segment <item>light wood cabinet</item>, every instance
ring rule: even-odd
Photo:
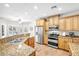
[[[66,30],[65,29],[65,19],[63,18],[59,20],[59,29],[62,31]]]
[[[49,17],[48,20],[48,24],[49,26],[53,26],[54,24],[53,17]]]
[[[60,37],[58,39],[58,46],[60,49],[64,49],[65,48],[64,45],[64,39]]]
[[[78,31],[79,29],[79,16],[77,16],[78,26]]]
[[[24,42],[25,44],[34,48],[35,46],[35,41],[34,37],[30,37],[32,38],[29,38]]]
[[[59,24],[59,28],[60,30],[71,31],[79,31],[79,16],[68,16],[70,17],[65,17],[61,19],[60,18]]]
[[[62,49],[69,51],[69,43],[72,42],[72,38],[70,37],[59,37],[58,40],[58,46],[61,50]]]
[[[55,16],[53,22],[54,20],[54,25],[59,25],[59,16]]]
[[[79,37],[74,38],[76,37],[72,38],[73,41],[71,42],[75,43],[79,43]]]
[[[44,19],[40,19],[36,21],[36,26],[44,26],[45,22]]]
[[[69,43],[79,43],[79,37],[66,37],[60,36],[58,39],[58,46],[61,50],[62,49],[69,51],[70,50],[69,45]]]
[[[68,31],[72,30],[72,26],[73,22],[72,24],[73,19],[71,18],[67,18],[65,19],[66,27],[66,31]]]
[[[47,32],[44,32],[44,44],[47,45],[48,45],[48,36]]]
[[[73,42],[72,41],[72,38],[71,37],[67,37],[65,38],[64,39],[64,49],[69,51],[69,43]]]
[[[59,25],[59,15],[55,16],[53,16],[46,18],[48,19],[48,23],[50,27],[55,25]]]

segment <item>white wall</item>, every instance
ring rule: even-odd
[[[14,35],[12,34],[7,33],[9,32],[8,29],[10,25],[13,26],[17,27],[18,34],[27,33],[31,33],[31,36],[34,36],[35,31],[34,33],[35,23],[35,21],[30,21],[24,22],[20,24],[18,23],[20,22],[12,21],[9,20],[4,18],[0,18],[0,25],[4,24],[5,26],[5,36]],[[26,32],[25,30],[26,28]],[[0,34],[0,36],[1,36],[1,35]]]
[[[22,24],[23,28],[23,32],[25,28],[27,28],[27,32],[30,33],[30,36],[34,36],[35,32],[35,21],[30,21],[26,22],[23,22]],[[26,33],[25,31],[24,33]]]

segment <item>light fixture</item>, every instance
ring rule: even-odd
[[[38,6],[34,6],[34,10],[38,10]]]
[[[43,16],[46,16],[46,13],[44,13]]]
[[[10,5],[8,4],[4,4],[5,7],[10,7]]]
[[[58,8],[59,11],[63,10],[61,9],[63,8]]]
[[[28,12],[25,12],[25,15],[28,15]]]
[[[22,20],[20,19],[18,19],[18,23],[21,24],[22,22]]]

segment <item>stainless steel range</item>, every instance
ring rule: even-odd
[[[59,30],[58,26],[53,26],[55,27],[49,27],[48,38],[48,46],[55,48],[58,48],[58,40]]]

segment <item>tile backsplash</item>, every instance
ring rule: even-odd
[[[75,36],[79,36],[79,31],[64,31],[60,32],[60,35],[64,36],[69,35],[70,32],[73,32]]]

